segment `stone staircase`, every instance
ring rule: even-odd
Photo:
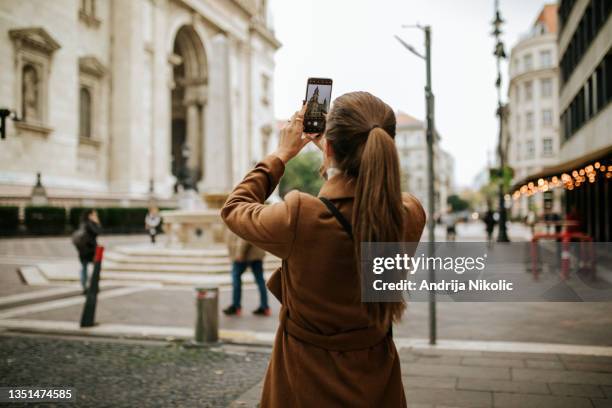
[[[105,252],[103,263],[103,278],[115,281],[145,282],[149,283],[154,282],[166,284],[208,284],[223,285],[231,283],[231,263],[226,249],[221,246],[204,249],[181,249],[150,245],[142,245],[138,246],[121,246],[115,247]],[[279,267],[281,263],[280,259],[268,254],[264,261],[264,270],[267,275]],[[243,275],[243,281],[247,282],[252,281],[252,274],[248,272]]]

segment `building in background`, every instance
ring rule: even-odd
[[[397,123],[395,140],[399,155],[402,174],[402,191],[409,192],[418,198],[424,208],[428,209],[428,189],[427,158],[426,127],[425,123],[399,110],[396,114]],[[435,200],[434,205],[436,217],[446,213],[448,196],[454,193],[454,158],[439,146],[440,136],[436,131],[436,142],[434,150],[434,172]]]
[[[514,171],[514,181],[521,180],[557,162],[560,144],[559,131],[559,107],[557,51],[557,4],[550,4],[544,6],[528,33],[522,36],[519,42],[512,48],[509,62],[508,115],[505,136],[508,140],[507,162]],[[512,217],[524,217],[530,209],[539,215],[544,209],[543,195],[536,196],[525,196],[515,202],[512,208]],[[553,207],[557,213],[561,210],[560,198],[561,194],[556,192]]]
[[[274,52],[280,45],[270,28],[266,0],[129,0],[58,0],[0,1],[0,107],[15,110],[20,121],[8,121],[7,139],[2,141],[0,151],[0,204],[23,204],[29,197],[39,171],[51,205],[141,205],[152,197],[171,201],[179,172],[186,166],[193,172],[200,192],[225,193],[244,174],[251,162],[262,157],[274,132],[273,99]]]
[[[560,94],[559,98],[561,146],[556,164],[530,174],[515,184],[514,199],[519,200],[525,196],[542,195],[551,190],[564,190],[564,210],[579,220],[581,229],[598,241],[612,241],[611,207],[612,154],[612,55],[612,2],[608,0],[562,0],[559,5],[559,30],[558,41]]]

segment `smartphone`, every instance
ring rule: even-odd
[[[320,133],[324,131],[325,127],[325,118],[324,114],[328,113],[331,100],[332,80],[328,78],[307,78],[306,99],[307,106],[304,118],[304,133]]]

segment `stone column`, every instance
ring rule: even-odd
[[[112,13],[112,31],[114,39],[112,47],[112,64],[111,68],[113,85],[111,98],[109,183],[112,191],[124,194],[128,197],[134,194],[146,194],[148,190],[148,161],[142,159],[142,152],[150,143],[145,132],[141,129],[144,110],[142,106],[142,90],[145,85],[142,76],[144,60],[144,51],[142,21],[142,4],[138,1],[131,1],[115,0],[111,3]]]
[[[200,164],[200,147],[201,133],[200,128],[199,107],[193,100],[187,104],[187,130],[186,141],[190,151],[190,155],[187,164],[190,169],[198,172]]]
[[[201,185],[201,191],[205,193],[228,193],[232,187],[232,151],[230,117],[230,98],[228,40],[226,34],[218,34],[211,40],[211,50],[209,58],[209,95],[205,118],[204,169],[205,176]]]

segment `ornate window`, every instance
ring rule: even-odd
[[[91,90],[84,86],[81,86],[79,93],[79,138],[92,138],[92,103]]]
[[[544,109],[543,111],[542,109],[542,125],[547,127],[552,126],[553,122],[552,115],[552,110],[548,109]]]
[[[100,61],[94,56],[86,56],[79,58],[79,106],[78,110],[79,114],[79,123],[78,133],[80,142],[90,144],[98,144],[101,139],[100,131],[99,127],[100,123],[99,119],[102,94],[101,89],[101,82],[105,74],[106,70]]]
[[[528,159],[533,159],[535,156],[535,145],[533,140],[527,140],[525,144],[526,151],[525,158]]]
[[[540,51],[540,67],[543,68],[547,68],[552,66],[552,54],[550,50],[543,50],[545,51]]]
[[[13,43],[15,51],[15,70],[14,107],[18,110],[18,115],[22,120],[14,124],[20,131],[47,134],[52,130],[48,125],[48,81],[53,54],[60,46],[44,29],[37,27],[10,30],[9,35]]]
[[[526,130],[532,130],[534,127],[534,117],[533,112],[527,112],[525,115],[526,122],[525,127]]]
[[[96,28],[100,25],[100,20],[96,16],[96,0],[80,0],[79,17],[80,20],[89,26],[92,26]]]
[[[526,81],[524,85],[524,96],[526,101],[531,101],[533,97],[533,88],[532,81]]]
[[[553,139],[551,138],[546,138],[542,139],[542,155],[546,157],[554,156],[553,155],[554,152],[553,147]]]
[[[544,98],[550,98],[552,95],[552,79],[550,78],[540,79],[541,89],[541,96]]]

